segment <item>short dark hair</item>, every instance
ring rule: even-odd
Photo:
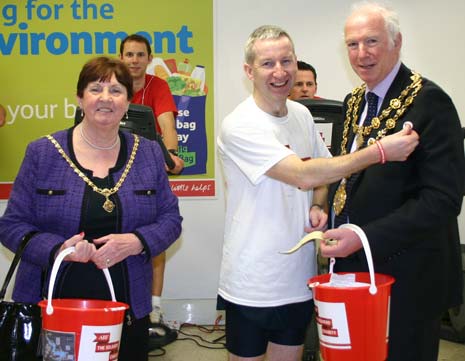
[[[148,56],[150,56],[152,51],[151,48],[150,44],[147,38],[138,34],[132,34],[123,39],[120,45],[120,55],[123,55],[124,47],[125,43],[129,41],[134,41],[139,43],[143,43],[146,45],[147,51]]]
[[[127,93],[127,99],[131,100],[133,96],[133,82],[132,77],[128,69],[124,63],[118,59],[103,56],[94,58],[85,63],[79,75],[77,86],[77,96],[81,98],[83,97],[84,91],[90,82],[99,81],[106,81],[112,78],[113,73],[120,84],[121,83],[126,89]]]
[[[303,61],[299,61],[301,60],[297,61],[297,66],[298,70],[310,71],[313,73],[315,80],[316,83],[317,79],[317,74],[315,68],[311,65]]]

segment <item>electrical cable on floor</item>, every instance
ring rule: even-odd
[[[188,337],[184,337],[186,338],[179,338],[175,341],[191,341],[195,343],[198,347],[214,350],[221,350],[225,349],[225,345],[220,343],[217,343],[217,345],[221,344],[221,346],[219,347],[214,347],[201,344],[201,343],[194,338]],[[202,342],[206,342],[206,340],[202,339]]]
[[[225,342],[218,342],[225,338],[225,330],[224,326],[220,326],[219,324],[223,316],[219,315],[215,321],[214,325],[210,328],[205,326],[188,323],[184,323],[180,325],[178,332],[178,338],[173,342],[180,341],[190,341],[195,343],[198,347],[214,350],[221,350],[226,348]],[[197,328],[200,332],[211,334],[215,332],[222,332],[223,334],[216,338],[210,341],[204,338],[200,335],[188,333],[182,329],[186,327],[193,327]],[[165,355],[166,351],[164,348],[160,347],[148,353],[149,358],[162,356]],[[179,337],[180,334],[184,337]]]
[[[205,333],[209,333],[210,334],[214,332],[224,332],[224,327],[219,327],[218,323],[221,318],[221,315],[216,321],[214,327],[210,328],[204,326],[187,323],[182,324],[178,332],[181,336],[182,335],[186,337],[176,339],[179,340],[189,340],[194,342],[200,347],[211,349],[225,349],[225,343],[218,341],[224,338],[224,334],[217,338],[211,341],[206,339],[199,335],[188,333],[182,330],[183,327],[195,327],[199,330]],[[202,342],[208,345],[200,344]]]
[[[162,356],[166,354],[166,350],[164,348],[160,347],[161,348],[158,348],[149,352],[148,355],[149,358],[153,357],[157,357]]]

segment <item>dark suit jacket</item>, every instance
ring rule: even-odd
[[[457,112],[449,96],[433,82],[423,78],[423,87],[411,105],[397,123],[392,133],[401,129],[404,121],[411,121],[420,136],[420,144],[407,161],[374,165],[362,172],[353,188],[349,208],[350,222],[358,225],[366,232],[373,254],[376,272],[393,275],[396,280],[392,290],[391,307],[391,319],[395,312],[400,312],[402,317],[410,317],[414,319],[431,319],[440,315],[447,309],[462,302],[462,271],[457,216],[460,212],[465,186],[465,163],[462,131]],[[392,98],[398,97],[400,93],[410,82],[410,70],[403,63],[380,108],[385,109]],[[336,260],[336,271],[367,271],[365,257],[362,250],[347,258]],[[340,153],[341,128],[335,139],[337,154]],[[330,205],[337,184],[330,189]],[[343,115],[346,113],[348,96],[345,98]]]

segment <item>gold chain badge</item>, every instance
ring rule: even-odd
[[[132,166],[138,149],[139,143],[139,137],[135,134],[133,134],[134,138],[134,143],[132,151],[130,157],[126,166],[120,178],[114,187],[110,189],[106,188],[102,189],[98,187],[81,171],[78,168],[64,151],[60,144],[56,140],[52,135],[45,135],[55,147],[69,165],[73,170],[85,183],[91,187],[93,191],[105,197],[105,201],[102,206],[102,207],[106,212],[110,213],[114,210],[115,204],[108,198],[113,194],[117,193],[127,176]]]
[[[422,78],[420,74],[412,71],[411,79],[412,81],[400,94],[398,98],[391,99],[388,107],[382,110],[379,116],[373,118],[368,126],[359,126],[357,123],[360,103],[365,93],[366,88],[365,84],[354,89],[348,101],[348,106],[344,123],[343,134],[341,144],[341,155],[347,154],[348,150],[348,137],[350,125],[352,125],[352,132],[356,135],[357,149],[358,151],[364,142],[364,137],[369,136],[373,130],[379,129],[384,121],[384,128],[380,130],[376,133],[376,138],[371,137],[367,142],[367,145],[371,145],[385,136],[389,130],[394,129],[398,120],[404,113],[407,108],[412,104],[422,87]],[[339,215],[344,208],[347,199],[346,188],[347,179],[351,176],[342,179],[336,191],[333,203],[334,214]]]

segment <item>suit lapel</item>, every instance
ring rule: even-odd
[[[411,70],[407,68],[403,63],[401,65],[397,74],[389,88],[385,96],[378,115],[383,111],[381,110],[388,108],[392,99],[399,97],[401,92],[409,85],[410,80]],[[380,128],[376,129],[373,129],[369,137],[376,138],[379,130],[385,128],[386,120],[390,118],[388,117],[382,121]],[[391,134],[397,131],[398,127],[390,130],[387,134]]]
[[[395,78],[388,90],[384,99],[381,109],[384,109],[388,107],[391,99],[399,97],[402,90],[406,88],[410,80],[411,70],[407,68],[404,64],[401,64],[398,73]]]

